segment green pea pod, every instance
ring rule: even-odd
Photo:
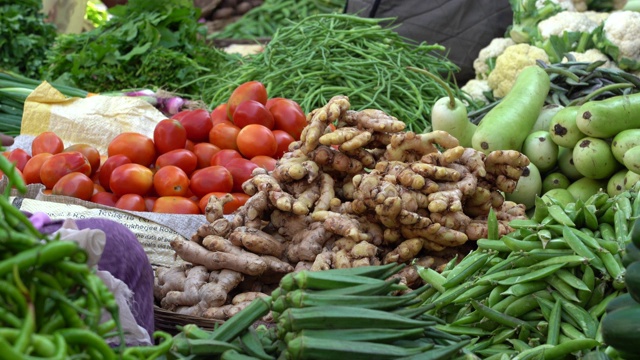
[[[569,316],[579,325],[586,336],[591,339],[595,338],[597,330],[598,324],[596,320],[583,308],[565,299],[558,294],[552,293],[553,297],[558,301],[558,300],[562,302],[563,309],[565,309]]]
[[[526,282],[530,281],[539,280],[551,275],[556,271],[565,266],[564,264],[559,264],[555,265],[552,265],[548,267],[531,271],[523,275],[519,276],[513,276],[509,278],[502,280],[498,281],[498,284],[503,285],[512,285]]]
[[[568,226],[575,227],[575,224],[571,219],[559,205],[552,205],[548,207],[549,213],[549,214],[553,219],[554,220],[559,223],[559,224]]]
[[[559,278],[576,290],[580,290],[590,292],[591,290],[588,285],[583,282],[583,280],[574,275],[571,271],[564,269],[560,269],[554,274]],[[587,268],[592,269],[588,265]],[[593,271],[590,272],[593,274]]]
[[[468,280],[471,276],[475,274],[482,268],[483,268],[488,259],[492,255],[488,253],[482,253],[473,263],[461,265],[461,264],[454,268],[445,281],[442,285],[445,289],[449,289],[463,283]],[[453,273],[455,270],[459,270],[455,274]]]
[[[562,304],[560,301],[556,301],[553,307],[549,316],[548,323],[547,340],[547,344],[553,345],[557,345],[559,341],[561,321]]]
[[[544,360],[553,360],[564,359],[568,355],[579,351],[583,351],[590,350],[602,344],[598,341],[593,339],[574,339],[557,345],[544,351]]]

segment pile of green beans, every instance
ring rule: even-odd
[[[335,95],[347,95],[354,110],[373,108],[379,109],[405,122],[409,131],[420,132],[430,129],[430,118],[431,108],[435,101],[447,94],[445,89],[428,76],[408,70],[407,67],[419,67],[452,81],[454,72],[459,69],[442,55],[445,47],[425,43],[415,44],[397,34],[392,28],[381,26],[381,22],[389,19],[371,19],[345,14],[318,14],[280,28],[266,46],[264,52],[241,60],[241,64],[233,64],[229,70],[198,79],[203,89],[202,99],[212,108],[227,101],[234,88],[247,81],[260,81],[265,85],[270,97],[284,97],[297,101],[306,113],[325,104]],[[456,97],[469,98],[452,84]]]
[[[0,359],[69,359],[73,358],[116,359],[122,354],[122,359],[154,359],[152,350],[166,348],[171,342],[164,342],[157,346],[126,348],[123,331],[118,317],[119,309],[114,296],[104,283],[86,263],[87,253],[74,241],[64,241],[44,235],[38,231],[25,215],[8,201],[12,188],[24,194],[26,186],[13,164],[5,156],[0,156],[0,170],[8,177],[8,185],[0,198],[0,305]],[[156,333],[155,335],[171,341],[169,334]],[[109,320],[102,321],[104,311],[111,315]],[[113,349],[109,344],[110,340],[121,345]]]
[[[603,192],[598,193],[586,200],[564,205],[552,199],[545,203],[539,198],[532,218],[528,220],[514,220],[509,224],[516,230],[505,236],[477,240],[478,248],[458,262],[451,261],[442,273],[420,267],[419,274],[433,288],[423,293],[424,306],[430,308],[427,314],[444,318],[448,324],[435,327],[453,334],[473,336],[474,340],[467,350],[484,359],[501,359],[505,354],[513,359],[531,359],[544,353],[544,359],[563,359],[571,354],[588,352],[604,344],[600,326],[607,304],[625,292],[624,269],[621,259],[629,239],[630,224],[640,213],[640,199],[636,188],[612,197]]]
[[[263,360],[288,359],[420,359],[444,360],[456,358],[469,343],[469,339],[435,329],[434,325],[443,322],[437,318],[423,314],[425,309],[416,306],[421,303],[419,296],[430,287],[424,287],[396,296],[395,292],[408,290],[407,286],[399,284],[399,279],[389,279],[406,265],[393,264],[345,269],[335,269],[317,272],[303,271],[286,275],[270,297],[258,299],[214,331],[206,331],[195,325],[188,325],[175,337],[173,351],[180,356],[196,355],[215,357],[225,360],[259,359]],[[274,320],[274,326],[250,326],[270,311]]]
[[[239,20],[226,26],[220,31],[212,34],[210,37],[214,39],[254,39],[269,38],[273,36],[280,27],[291,23],[291,21],[302,19],[315,14],[324,13],[331,13],[342,12],[345,6],[346,0],[265,0],[261,5],[252,9],[241,17]]]

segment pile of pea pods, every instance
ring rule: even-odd
[[[423,305],[429,309],[426,314],[437,316],[447,321],[439,329],[453,334],[471,336],[473,340],[466,350],[470,357],[485,359],[577,359],[590,354],[597,354],[598,358],[615,358],[616,351],[605,343],[602,336],[601,323],[608,303],[626,292],[624,280],[625,270],[622,261],[634,219],[640,215],[640,198],[636,187],[613,197],[602,191],[583,201],[565,204],[552,198],[536,199],[535,213],[527,220],[513,220],[510,224],[514,231],[504,236],[498,236],[495,214],[490,213],[488,237],[477,241],[478,248],[459,261],[455,259],[448,263],[441,274],[432,269],[419,267],[421,278],[433,287],[422,295]]]

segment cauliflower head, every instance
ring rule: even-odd
[[[613,11],[604,22],[603,27],[604,39],[604,43],[599,46],[604,52],[613,58],[621,69],[635,71],[640,70],[640,12],[632,11]]]
[[[606,68],[616,69],[618,68],[615,64],[609,57],[597,49],[588,49],[584,53],[574,52],[568,53],[573,56],[576,62],[586,62],[590,63],[598,61],[607,61],[599,67]],[[569,61],[565,56],[562,60],[563,64]]]
[[[488,61],[492,59],[496,58],[503,53],[505,49],[511,46],[516,44],[514,40],[510,38],[494,38],[489,45],[482,49],[480,51],[477,58],[474,60],[473,65],[477,79],[486,79],[491,71]]]
[[[489,85],[493,91],[493,95],[497,98],[502,98],[511,90],[517,76],[525,67],[529,66],[536,65],[536,60],[540,60],[546,63],[550,62],[547,54],[543,49],[527,44],[522,43],[508,47],[502,54],[497,57],[496,61],[496,65],[494,69],[489,75],[487,80]]]
[[[487,80],[481,79],[471,79],[463,86],[459,89],[469,95],[474,102],[486,104],[490,102],[489,101],[484,94],[486,92],[493,91],[489,85]]]
[[[543,20],[538,24],[538,28],[541,38],[547,40],[553,35],[561,36],[565,32],[569,32],[592,33],[599,25],[599,23],[592,19],[586,14],[582,12],[574,12],[564,11]]]

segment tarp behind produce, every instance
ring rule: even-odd
[[[458,82],[463,83],[474,77],[473,60],[477,58],[479,51],[488,44],[494,38],[504,36],[506,29],[512,22],[513,14],[508,0],[348,0],[346,9],[347,13],[357,14],[364,17],[380,18],[397,17],[396,24],[400,24],[396,31],[402,36],[419,41],[425,41],[431,44],[435,43],[445,46],[448,50],[448,58],[462,69],[460,73],[456,75]]]

